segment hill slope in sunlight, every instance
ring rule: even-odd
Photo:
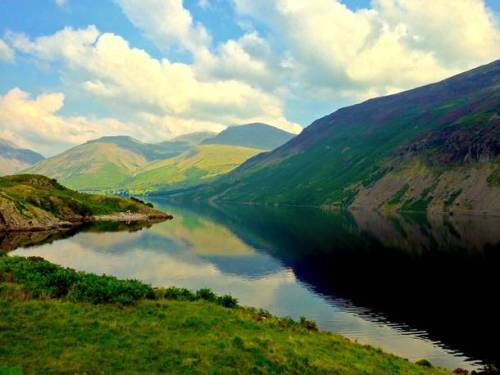
[[[0,177],[0,230],[10,231],[15,230],[43,230],[69,226],[101,220],[108,221],[135,221],[155,219],[165,219],[169,216],[155,209],[152,206],[136,199],[132,199],[80,193],[64,187],[55,180],[39,175],[16,175]]]
[[[175,156],[191,148],[187,143],[179,142],[164,142],[160,144],[146,144],[129,137],[118,136],[116,137],[105,137],[85,143],[53,157],[45,160],[26,170],[26,173],[42,174],[52,178],[56,178],[60,183],[68,187],[82,191],[105,191],[115,189],[120,183],[149,162]]]
[[[212,144],[214,145],[200,145],[193,149],[172,158],[151,163],[140,169],[134,175],[127,179],[120,185],[123,190],[133,194],[154,193],[164,192],[175,189],[180,189],[208,182],[214,178],[229,172],[244,162],[262,151],[258,149],[226,145]]]
[[[299,135],[272,152],[256,156],[234,171],[210,186],[187,194],[184,198],[206,198],[233,201],[344,207],[353,205],[421,211],[431,208],[487,212],[500,212],[499,162],[500,74],[500,60],[440,82],[397,94],[369,100],[363,103],[341,109],[314,122]]]

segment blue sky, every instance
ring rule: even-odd
[[[162,140],[187,132],[203,130],[217,131],[234,124],[256,121],[263,121],[296,133],[315,119],[343,106],[380,95],[388,94],[432,82],[500,57],[499,0],[456,0],[452,2],[431,0],[275,0],[77,0],[0,0],[0,136],[16,143],[50,154],[91,138],[109,134],[126,134],[148,141]]]

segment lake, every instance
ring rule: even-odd
[[[428,359],[435,365],[450,368],[480,369],[486,365],[500,366],[497,339],[500,333],[500,321],[497,305],[500,263],[500,218],[449,215],[428,217],[420,215],[386,216],[371,211],[329,212],[311,208],[229,205],[174,205],[165,201],[154,201],[156,206],[174,215],[174,220],[148,226],[107,223],[61,233],[0,234],[0,247],[20,256],[41,256],[52,262],[80,270],[142,280],[156,286],[176,286],[197,289],[208,286],[218,294],[230,294],[238,298],[240,303],[266,309],[279,316],[306,317],[316,321],[320,327],[346,336],[361,343],[367,343],[412,360]]]

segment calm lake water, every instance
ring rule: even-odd
[[[497,307],[500,263],[500,218],[461,216],[401,216],[385,217],[372,211],[326,212],[316,209],[229,205],[172,206],[162,200],[154,205],[174,214],[174,220],[142,228],[138,225],[106,224],[60,234],[40,233],[0,237],[0,248],[15,250],[10,254],[26,256],[38,255],[58,264],[90,272],[111,274],[121,278],[136,278],[157,286],[178,286],[194,289],[208,287],[220,294],[227,293],[237,297],[242,304],[264,308],[279,316],[306,317],[316,321],[322,329],[333,331],[363,343],[367,343],[412,360],[426,358],[436,365],[453,369],[459,367],[476,370],[487,364],[500,367],[499,345],[500,321]]]

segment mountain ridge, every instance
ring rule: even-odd
[[[338,110],[315,121],[299,135],[275,150],[252,158],[212,185],[187,194],[184,198],[209,199],[255,203],[288,204],[340,207],[351,206],[360,190],[373,185],[384,176],[392,172],[387,164],[395,155],[398,148],[434,130],[448,126],[457,127],[466,123],[478,124],[498,130],[498,122],[488,120],[499,116],[500,100],[500,59],[489,64],[438,82],[401,93],[373,99]],[[494,158],[487,162],[493,173],[497,170],[498,151],[494,151]],[[377,208],[402,209],[406,202],[389,208],[385,200]],[[496,187],[485,183],[485,189],[489,189],[491,196],[499,196]],[[496,199],[491,209],[500,211],[500,202]],[[436,182],[435,177],[424,189],[431,189]],[[429,173],[439,174],[435,165]],[[495,178],[481,175],[482,181]],[[465,132],[475,132],[472,128],[463,128]],[[469,204],[469,210],[474,210],[474,202]],[[419,200],[414,195],[406,199]],[[442,165],[442,170],[453,166]],[[479,201],[481,197],[475,197],[472,201]],[[392,197],[398,193],[391,190]]]

